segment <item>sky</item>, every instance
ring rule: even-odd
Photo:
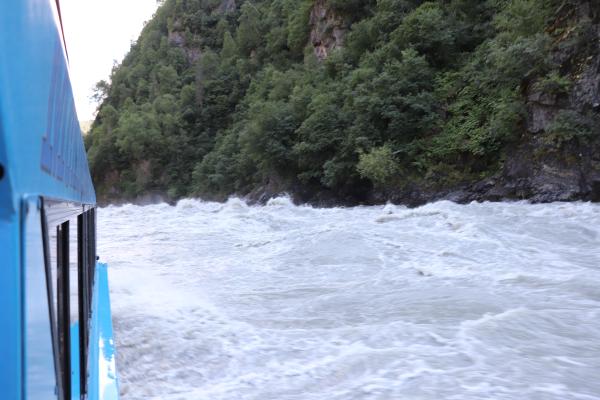
[[[60,0],[65,35],[70,63],[70,73],[78,115],[80,122],[93,120],[96,106],[90,98],[93,92],[93,88],[98,81],[108,79],[115,60],[121,62],[129,49],[132,41],[137,39],[146,21],[151,18],[157,7],[157,0]]]

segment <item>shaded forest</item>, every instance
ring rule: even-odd
[[[231,195],[249,195],[257,200],[288,191],[299,201],[351,204],[395,201],[415,204],[435,198],[476,199],[527,198],[542,201],[600,197],[599,113],[598,7],[591,2],[556,0],[228,0],[165,0],[121,64],[114,68],[109,82],[99,82],[95,90],[100,107],[90,133],[85,138],[92,173],[100,200],[131,199],[147,193],[163,193],[171,199],[190,196],[221,200]]]

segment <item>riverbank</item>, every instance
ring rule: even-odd
[[[269,199],[286,194],[297,204],[308,204],[321,207],[372,205],[391,203],[413,207],[440,200],[448,200],[463,204],[472,202],[528,200],[532,203],[542,203],[574,201],[600,202],[600,141],[587,146],[574,144],[566,145],[554,151],[548,151],[543,140],[530,137],[512,149],[498,172],[491,176],[479,180],[458,182],[444,185],[432,179],[428,180],[417,178],[395,187],[381,188],[372,187],[353,193],[343,193],[326,190],[321,186],[315,187],[273,179],[247,192],[218,196],[198,196],[205,200],[225,202],[229,197],[236,196],[242,198],[253,204],[265,204]],[[101,205],[130,203],[141,205],[163,203],[174,204],[179,198],[171,196],[166,192],[152,191],[133,197],[98,197]]]

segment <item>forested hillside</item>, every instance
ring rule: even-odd
[[[171,198],[187,196],[221,199],[236,193],[259,199],[282,192],[292,193],[298,201],[349,203],[395,201],[413,204],[444,197],[460,201],[475,199],[530,198],[539,201],[600,198],[600,28],[600,6],[594,1],[558,0],[255,0],[165,0],[119,67],[115,66],[109,82],[98,83],[99,112],[85,143],[100,200],[131,199],[148,192],[164,193]]]

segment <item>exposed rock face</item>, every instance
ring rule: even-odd
[[[196,48],[186,48],[185,50],[187,59],[190,64],[194,63],[201,58],[201,53],[200,49]]]
[[[186,43],[185,37],[182,31],[170,31],[168,34],[168,40],[169,44],[170,44],[177,47],[184,47]]]
[[[182,30],[182,25],[181,21],[175,21],[171,29],[168,33],[168,41],[170,45],[182,48],[186,55],[188,62],[192,64],[199,60],[201,56],[201,50],[198,48],[191,47],[187,42],[185,34]],[[235,11],[237,6],[236,0],[222,0],[216,9],[216,13],[227,13]]]
[[[590,26],[583,48],[564,50],[559,46],[554,56],[556,61],[560,64],[561,73],[572,77],[574,83],[567,94],[555,94],[543,93],[532,84],[527,90],[527,117],[525,125],[526,131],[515,148],[509,151],[502,172],[494,178],[478,183],[461,194],[466,199],[490,200],[508,198],[526,198],[537,202],[564,201],[581,199],[600,201],[600,131],[593,131],[592,136],[584,140],[575,139],[558,146],[548,144],[547,137],[549,126],[561,111],[573,111],[596,118],[600,116],[600,4],[594,1],[588,0],[569,10],[562,10],[564,16],[557,21],[564,26]],[[567,40],[569,37],[562,37],[557,40]]]
[[[152,165],[149,160],[145,160],[140,162],[135,170],[136,172],[136,181],[143,185],[148,183],[152,178]]]
[[[527,97],[528,108],[527,129],[530,133],[539,133],[547,130],[549,126],[554,119],[558,111],[557,96],[552,94],[548,94],[531,90]]]
[[[600,3],[590,0],[582,2],[574,11],[574,20],[570,23],[576,23],[581,26],[590,25],[585,40],[586,48],[582,49],[580,53],[570,53],[566,51],[556,51],[556,57],[561,63],[564,69],[568,69],[568,71],[574,79],[574,85],[569,95],[567,107],[582,112],[594,110],[599,112],[600,102]]]
[[[168,32],[168,41],[170,45],[181,48],[185,53],[188,63],[193,64],[201,57],[201,53],[200,49],[189,46],[186,39],[185,32],[181,31],[180,23],[175,23],[173,28],[174,29]]]
[[[313,46],[316,57],[321,61],[328,57],[331,52],[337,48],[343,47],[344,39],[347,29],[343,19],[327,6],[325,0],[317,0],[314,5],[310,15],[310,22],[311,28],[310,37],[310,41]]]
[[[588,112],[600,116],[600,54],[595,54],[594,56],[590,56],[587,63],[579,76],[579,78],[575,83],[570,95],[571,108],[584,113]],[[598,52],[600,52],[600,25],[597,25],[596,33],[597,41],[596,40]]]
[[[236,1],[234,0],[222,0],[222,1],[217,10],[218,12],[222,13],[226,13],[231,12],[236,10]]]

